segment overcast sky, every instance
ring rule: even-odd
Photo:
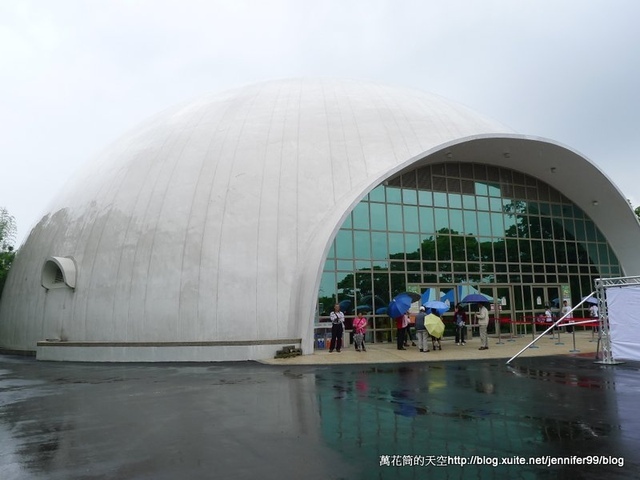
[[[597,164],[635,206],[640,205],[640,28],[640,0],[280,0],[137,0],[0,0],[0,205],[17,219],[19,246],[73,171],[118,137],[156,112],[201,95],[273,78],[321,76],[355,78],[414,88],[448,97],[525,134],[544,137],[571,147]]]

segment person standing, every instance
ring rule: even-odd
[[[465,331],[467,319],[466,314],[463,308],[460,304],[457,304],[454,311],[454,318],[456,330],[455,331],[455,339],[456,345],[465,345]]]
[[[544,320],[546,324],[551,324],[554,322],[554,318],[552,313],[551,308],[548,304],[545,305]],[[558,327],[554,327],[548,334],[549,335],[553,336],[555,335],[555,331],[558,330]]]
[[[598,321],[598,325],[592,328],[592,332],[598,332],[599,334],[599,312],[597,304],[591,304],[590,308],[589,306],[589,311],[590,317]]]
[[[562,316],[565,317],[564,321],[571,321],[572,319],[571,307],[568,305],[568,301],[564,299],[563,303],[562,312]],[[566,332],[568,333],[572,333],[573,331],[573,326],[571,325],[567,325],[566,328]]]
[[[403,324],[405,325],[404,347],[408,347],[409,345],[409,341],[411,341],[411,346],[416,346],[416,344],[413,340],[411,333],[411,318],[408,311],[404,314]]]
[[[479,310],[476,315],[476,319],[479,326],[479,330],[481,346],[480,346],[479,350],[484,350],[488,349],[488,336],[487,331],[489,320],[489,314],[487,309],[484,303],[480,303]]]
[[[429,352],[428,343],[428,333],[426,329],[424,320],[426,316],[426,310],[424,306],[421,306],[419,312],[416,316],[415,324],[417,341],[420,352]]]
[[[408,324],[408,318],[405,314],[400,316],[396,317],[397,336],[397,350],[407,350],[404,346],[405,338],[406,327]]]
[[[549,305],[545,305],[544,319],[546,323],[551,323],[553,322],[553,318],[551,310]]]
[[[356,351],[361,351],[366,352],[364,337],[366,332],[367,320],[363,315],[364,314],[360,311],[357,315],[353,322],[354,342]]]
[[[332,353],[335,349],[338,353],[341,352],[343,335],[344,331],[344,319],[345,321],[344,313],[340,311],[340,305],[336,303],[334,306],[334,311],[330,315],[330,319],[332,323],[331,337],[329,353]]]
[[[431,340],[433,349],[434,351],[438,350],[442,350],[441,343],[441,339],[430,334],[429,336]],[[441,318],[437,309],[432,308],[430,314],[425,318],[429,320],[429,317],[435,317],[431,321],[440,321],[441,323]],[[424,323],[429,323],[426,319]]]

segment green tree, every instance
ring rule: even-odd
[[[16,235],[16,225],[15,218],[9,214],[6,208],[2,207],[0,210],[0,296],[1,296],[7,276],[14,258],[15,257],[14,246]]]
[[[640,222],[640,206],[636,207],[634,211],[635,211],[635,213],[639,220]]]

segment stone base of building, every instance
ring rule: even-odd
[[[212,362],[261,360],[273,358],[277,351],[287,346],[293,345],[297,348],[301,348],[301,339],[276,339],[278,340],[254,341],[187,342],[83,342],[53,341],[49,340],[37,342],[36,359],[42,361],[99,362]]]

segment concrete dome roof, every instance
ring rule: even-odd
[[[74,177],[30,234],[16,260],[0,310],[0,332],[4,348],[33,349],[38,340],[64,337],[77,342],[230,342],[202,359],[231,360],[273,356],[273,348],[264,349],[264,342],[278,344],[301,338],[303,347],[309,351],[319,278],[330,241],[347,213],[373,186],[418,162],[445,161],[453,154],[483,157],[475,161],[493,161],[480,150],[469,147],[475,141],[513,169],[521,168],[504,156],[505,147],[515,152],[527,145],[529,158],[545,148],[577,157],[579,163],[589,163],[574,153],[546,141],[521,138],[504,126],[436,96],[409,90],[356,81],[296,79],[261,83],[202,98],[160,113],[113,144]],[[37,283],[47,259],[59,263],[66,258],[74,261],[75,290],[47,290]],[[152,360],[174,359],[171,354],[157,354]],[[590,164],[594,176],[603,176]],[[522,169],[531,174],[534,166]]]

